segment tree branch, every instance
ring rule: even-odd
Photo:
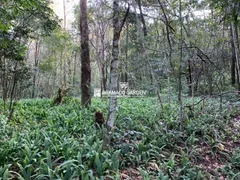
[[[140,12],[141,19],[143,26],[144,37],[145,36],[147,36],[147,30],[146,25],[142,11],[141,0],[138,0],[138,4]]]
[[[128,7],[125,15],[123,20],[122,21],[120,28],[118,33],[120,33],[118,34],[120,37],[120,34],[124,25],[128,16],[130,8],[129,4],[128,2]]]

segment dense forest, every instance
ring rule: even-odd
[[[240,0],[81,0],[76,4],[70,0],[0,0],[0,175],[0,180],[16,179],[27,180],[33,179],[46,180],[60,179],[91,180],[97,179],[106,180],[153,180],[181,179],[185,180],[219,179],[240,180],[240,174],[240,29]],[[55,8],[55,2],[61,2],[61,10]],[[63,18],[58,17],[59,10]]]

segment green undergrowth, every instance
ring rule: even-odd
[[[130,98],[118,100],[117,114],[111,146],[108,151],[102,151],[102,144],[103,130],[96,128],[94,122],[94,112],[99,111],[103,112],[107,120],[108,99],[93,99],[92,105],[89,109],[85,109],[80,106],[80,100],[76,98],[66,98],[63,104],[58,106],[52,104],[52,100],[48,99],[20,100],[16,105],[13,118],[10,122],[6,122],[8,112],[0,112],[0,179],[67,179],[135,179],[139,178],[144,180],[159,179],[207,179],[212,178],[240,179],[240,133],[236,124],[240,120],[234,119],[239,113],[238,108],[225,101],[221,108],[217,99],[209,99],[195,106],[194,111],[184,107],[183,121],[179,117],[179,108],[176,97],[172,97],[171,103],[165,103],[161,110],[158,100],[154,98]],[[184,106],[191,105],[191,99],[185,99]],[[0,101],[1,110],[2,105]]]

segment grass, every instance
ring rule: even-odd
[[[235,118],[239,113],[237,108],[225,101],[222,110],[219,109],[219,101],[215,99],[210,99],[206,101],[204,106],[199,104],[193,113],[185,109],[185,120],[183,129],[179,117],[179,107],[176,98],[172,97],[171,104],[164,104],[161,110],[157,98],[137,98],[119,99],[114,135],[111,144],[111,148],[107,151],[102,151],[102,142],[103,132],[94,126],[94,113],[98,110],[104,112],[106,119],[108,108],[108,100],[94,99],[92,105],[89,109],[82,109],[78,98],[68,98],[64,100],[64,105],[54,106],[51,99],[22,100],[17,104],[12,121],[8,122],[4,114],[0,112],[0,179],[85,179],[156,179],[208,179],[213,178],[240,179],[240,133],[236,124],[240,119]],[[184,104],[191,103],[190,99],[186,99]]]

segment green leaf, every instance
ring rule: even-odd
[[[117,170],[119,167],[119,155],[121,151],[122,150],[117,150],[117,152],[116,150],[112,156],[112,163],[113,161],[112,168],[113,170]]]

